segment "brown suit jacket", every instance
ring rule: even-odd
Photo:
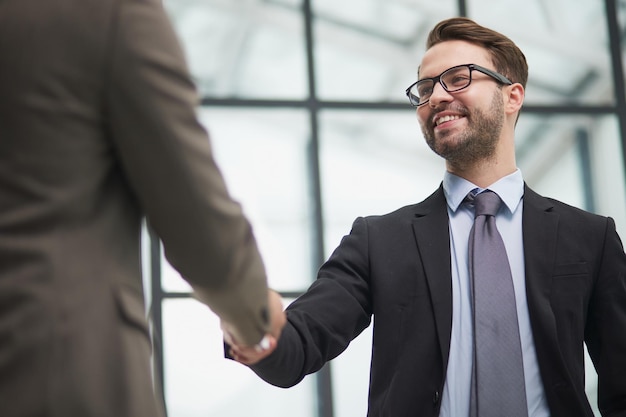
[[[247,343],[258,343],[266,328],[267,295],[265,273],[250,226],[237,203],[231,200],[213,157],[208,138],[195,116],[196,95],[178,42],[159,0],[7,0],[0,2],[0,260],[0,416],[119,417],[153,417],[162,414],[153,398],[150,367],[151,346],[145,318],[140,268],[140,221],[144,214],[162,240],[167,258],[192,286],[198,298],[239,329]]]

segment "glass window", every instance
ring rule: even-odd
[[[252,223],[257,241],[264,259],[270,286],[279,291],[299,290],[308,286],[313,273],[312,250],[313,212],[309,187],[310,169],[309,119],[304,111],[295,110],[241,109],[206,108],[200,111],[201,119],[209,130],[216,160],[221,168],[230,192],[242,204],[244,211]],[[164,263],[163,286],[168,291],[188,291],[188,286],[171,267]]]
[[[442,0],[435,2],[409,2],[401,0],[355,0],[338,2],[333,0],[312,0],[314,19],[314,34],[317,92],[318,97],[325,100],[376,101],[405,101],[404,91],[408,85],[415,81],[419,58],[423,54],[426,33],[437,21],[456,14],[456,0]]]
[[[576,130],[582,128],[579,116],[543,116],[528,114],[522,114],[516,129],[516,150],[517,164],[520,168],[528,185],[540,194],[558,199],[569,204],[580,207],[585,207],[588,203],[585,199],[583,175],[581,171],[579,149],[576,139]]]
[[[332,380],[334,413],[334,417],[345,417],[366,416],[367,414],[370,368],[372,339],[372,324],[351,342],[345,352],[333,360],[332,365]]]
[[[444,162],[429,149],[423,138],[413,109],[407,106],[407,111],[323,111],[320,116],[320,155],[322,194],[326,246],[328,255],[336,247],[342,236],[349,232],[352,222],[359,216],[384,214],[406,205],[417,203],[429,195],[439,186],[445,169]]]
[[[527,87],[526,104],[611,104],[615,101],[613,88],[604,3],[593,0],[531,0],[522,2],[515,0],[467,0],[469,17],[510,37],[525,54],[529,65],[529,78]]]
[[[218,318],[205,306],[192,299],[174,299],[163,302],[163,326],[164,332],[163,343],[166,404],[168,408],[168,415],[172,417],[196,417],[217,416],[240,417],[291,417],[295,416],[314,417],[316,400],[314,376],[308,377],[295,387],[287,390],[271,386],[263,381],[245,366],[224,358],[224,351]]]
[[[590,140],[589,146],[591,170],[591,186],[593,190],[594,202],[594,211],[599,214],[614,217],[618,232],[624,241],[626,241],[626,175],[623,146],[620,140],[618,120],[616,116],[610,115],[601,117],[594,117],[588,129]]]
[[[615,218],[621,237],[626,235],[626,189],[624,169],[617,119],[614,115],[598,116],[563,115],[559,116],[546,116],[530,114],[522,114],[516,131],[517,161],[527,183],[539,193],[581,208]]]
[[[294,0],[281,2],[257,0],[164,0],[165,4],[184,45],[191,70],[201,94],[219,97],[286,99],[302,99],[308,94],[303,21],[299,5],[301,1]]]

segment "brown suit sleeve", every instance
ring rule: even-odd
[[[243,215],[241,206],[230,197],[219,169],[214,161],[208,135],[196,118],[197,94],[190,77],[180,45],[160,2],[152,0],[122,2],[116,24],[117,28],[111,41],[108,91],[106,104],[110,133],[124,173],[150,223],[163,242],[167,259],[193,287],[196,297],[236,328],[244,343],[255,344],[262,338],[267,326],[267,288],[265,271],[250,224]]]

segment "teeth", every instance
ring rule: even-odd
[[[435,123],[437,126],[445,122],[451,121],[452,120],[456,120],[460,118],[460,116],[456,115],[448,115],[437,119],[435,122]]]

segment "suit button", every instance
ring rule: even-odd
[[[435,404],[435,405],[439,402],[440,396],[439,391],[435,391],[435,392],[433,396],[433,404]]]

